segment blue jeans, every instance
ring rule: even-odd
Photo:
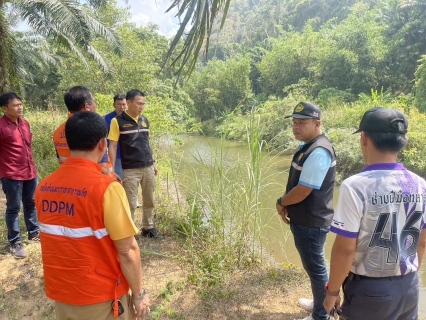
[[[34,195],[37,184],[37,178],[29,180],[14,180],[6,178],[2,178],[1,181],[3,191],[6,196],[6,213],[5,218],[8,231],[8,241],[12,244],[17,241],[21,241],[19,215],[21,201],[22,202],[24,211],[24,218],[28,234],[33,235],[39,231],[36,209],[35,206]]]
[[[304,269],[307,273],[310,279],[314,303],[314,307],[312,317],[316,320],[325,319],[329,318],[323,306],[323,304],[325,297],[325,285],[328,281],[328,277],[324,255],[324,246],[330,227],[324,227],[310,228],[302,227],[291,223],[290,228],[293,234],[296,249],[298,250]]]
[[[122,179],[123,179],[123,172],[121,158],[116,158],[115,167],[114,169],[116,174]]]

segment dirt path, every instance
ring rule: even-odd
[[[297,306],[297,298],[306,294],[308,289],[307,283],[301,271],[293,270],[286,270],[270,266],[264,266],[235,271],[223,287],[201,290],[193,285],[188,279],[191,267],[180,258],[183,251],[173,237],[166,235],[165,240],[157,241],[148,239],[138,240],[142,253],[142,259],[145,285],[151,300],[152,319],[257,319],[286,320],[301,319],[309,315]],[[6,235],[6,227],[4,221],[5,203],[4,194],[0,194],[0,319],[16,320],[37,319],[55,319],[53,302],[45,297],[43,286],[43,272],[41,258],[40,245],[25,242],[28,255],[28,259],[16,260],[10,255]]]

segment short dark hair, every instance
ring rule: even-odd
[[[65,104],[67,107],[68,111],[72,113],[80,111],[85,105],[86,104],[91,104],[93,100],[93,96],[90,90],[87,88],[83,86],[75,86],[69,89],[68,89],[64,96],[64,100]]]
[[[364,132],[367,137],[371,140],[374,146],[378,151],[385,152],[398,152],[402,150],[407,144],[408,140],[406,134],[394,132],[381,133],[371,132]],[[402,131],[404,128],[404,123],[398,123]]]
[[[126,100],[133,100],[136,96],[141,95],[139,96],[145,97],[145,96],[144,92],[141,91],[137,89],[133,89],[129,90],[126,94]]]
[[[106,138],[108,130],[106,123],[103,117],[102,117],[96,113],[87,111],[83,111],[73,114],[67,121],[65,127],[65,135],[70,150],[83,151],[92,151],[97,145],[101,139]]]
[[[124,93],[120,93],[120,94],[115,95],[113,99],[114,100],[114,104],[117,100],[121,100],[126,99],[126,95]]]
[[[4,92],[0,97],[0,107],[7,106],[10,100],[17,99],[19,99],[22,103],[22,99],[17,93],[13,92]]]

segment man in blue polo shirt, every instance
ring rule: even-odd
[[[110,126],[112,119],[119,115],[124,111],[125,111],[127,106],[126,102],[126,98],[125,94],[118,94],[116,95],[115,95],[113,99],[114,99],[113,105],[115,110],[111,112],[104,116],[104,118],[107,124],[108,130],[109,133]],[[120,178],[121,180],[123,177],[123,171],[122,167],[120,151],[120,147],[117,148],[115,167],[115,172]],[[108,145],[109,147],[109,142]]]
[[[285,223],[289,225],[304,268],[310,278],[313,301],[308,299],[298,299],[301,307],[313,313],[303,320],[314,320],[328,319],[328,315],[323,306],[325,295],[324,288],[328,278],[324,256],[324,245],[329,231],[333,216],[333,195],[335,176],[335,155],[333,147],[321,130],[321,111],[319,107],[309,102],[300,102],[294,109],[293,114],[287,117],[293,117],[293,133],[296,139],[302,142],[295,154],[292,161],[285,193],[283,197],[279,198],[276,205],[277,211]]]

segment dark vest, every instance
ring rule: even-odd
[[[152,150],[149,144],[149,121],[143,116],[139,116],[137,124],[125,111],[119,115],[116,116],[120,132],[119,141],[121,155],[122,167],[124,169],[132,169],[146,167],[153,165],[154,161],[152,155]]]
[[[286,194],[298,184],[303,165],[306,160],[315,148],[322,147],[328,150],[332,156],[332,163],[319,190],[315,189],[301,202],[287,207],[291,223],[304,227],[322,227],[331,225],[334,212],[333,207],[333,196],[336,168],[335,164],[336,156],[333,148],[329,140],[328,140],[323,133],[308,143],[300,147],[298,151],[294,155],[290,169],[289,176],[286,188]]]

